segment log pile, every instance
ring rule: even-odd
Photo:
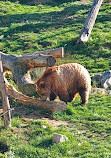
[[[61,48],[51,49],[43,51],[41,51],[33,53],[30,54],[30,53],[23,55],[15,56],[17,55],[8,55],[1,52],[0,52],[3,64],[4,71],[5,70],[10,70],[12,73],[13,78],[14,82],[18,85],[19,90],[23,93],[27,95],[31,95],[35,93],[35,86],[32,81],[31,78],[29,71],[30,69],[38,67],[50,67],[55,65],[56,61],[55,57],[56,58],[62,58],[64,55],[64,50],[62,46]]]
[[[62,48],[58,48],[56,49],[52,49],[44,51],[36,52],[32,54],[19,55],[19,56],[12,55],[8,55],[1,52],[0,53],[3,65],[4,73],[5,84],[6,88],[6,92],[9,98],[11,99],[15,99],[18,100],[16,101],[25,105],[32,105],[43,108],[51,110],[52,112],[56,112],[64,109],[67,107],[65,103],[61,101],[60,102],[52,101],[44,101],[24,95],[25,94],[32,94],[34,91],[35,93],[35,86],[32,81],[29,72],[29,70],[36,67],[47,67],[55,65],[56,60],[54,59],[57,58],[62,58],[64,55],[64,49]],[[12,73],[13,79],[18,86],[19,90],[23,93],[21,93],[19,92],[11,85],[8,82],[5,76],[5,70],[10,70]]]

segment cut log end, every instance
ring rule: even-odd
[[[50,55],[54,57],[55,58],[63,58],[64,56],[64,47],[59,47],[61,48],[57,48],[55,49],[49,50],[48,55]]]
[[[55,65],[56,61],[52,56],[49,56],[47,59],[47,66],[49,66],[50,67]]]

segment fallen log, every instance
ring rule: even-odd
[[[62,58],[64,55],[64,49],[62,48],[58,48],[54,49],[50,49],[45,51],[41,51],[30,54],[20,55],[8,55],[1,52],[0,52],[3,64],[4,71],[5,70],[10,70],[12,73],[13,79],[18,86],[19,90],[23,93],[27,95],[31,95],[36,92],[34,91],[36,90],[35,86],[32,81],[31,78],[29,71],[30,69],[38,67],[49,67],[54,66],[56,62],[55,58]]]
[[[62,47],[59,48],[46,50],[44,51],[35,52],[34,54],[36,54],[41,53],[41,54],[53,56],[55,58],[63,58],[64,56],[64,48]]]
[[[54,101],[44,101],[30,97],[27,96],[22,94],[15,89],[12,85],[10,85],[6,79],[5,77],[6,90],[7,94],[8,95],[10,99],[16,99],[17,101],[18,102],[23,104],[24,105],[33,105],[37,107],[48,109],[52,111],[52,112],[56,112],[61,111],[65,109],[66,109],[67,105],[63,102],[62,101],[58,102]]]

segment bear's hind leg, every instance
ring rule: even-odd
[[[81,88],[79,91],[80,96],[82,101],[81,104],[84,105],[88,103],[89,93],[89,91],[84,88]]]
[[[74,101],[78,94],[79,93],[74,93],[73,100]]]

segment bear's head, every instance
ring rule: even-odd
[[[48,85],[45,81],[44,83],[44,80],[41,79],[41,82],[39,79],[38,82],[36,84],[36,90],[38,94],[39,94],[41,99],[44,100],[45,100],[49,97],[50,93],[50,88],[49,83]]]
[[[54,81],[53,80],[53,75],[56,70],[56,67],[52,67],[48,68],[40,78],[35,84],[36,86],[36,90],[37,92],[40,96],[42,100],[45,100],[50,97],[51,89],[52,85]]]

